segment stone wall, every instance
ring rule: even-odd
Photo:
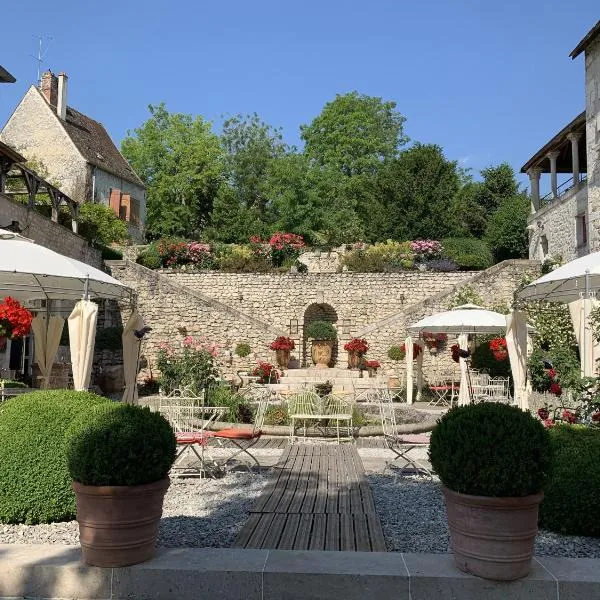
[[[69,229],[57,223],[24,205],[14,201],[5,195],[0,194],[0,226],[9,224],[13,221],[18,221],[24,236],[32,239],[39,244],[57,252],[86,263],[100,269],[102,265],[101,253],[97,249],[91,248],[86,239],[76,234]]]
[[[530,233],[529,238],[529,257],[533,260],[543,260],[549,257],[554,258],[560,257],[566,262],[586,253],[588,248],[586,244],[578,248],[576,230],[576,218],[578,214],[586,214],[588,193],[588,186],[583,182],[579,187],[572,189],[563,197],[548,204],[529,217],[528,221]],[[545,235],[547,242],[547,250],[544,250],[542,240]]]
[[[587,165],[589,214],[590,247],[591,251],[600,251],[600,39],[596,39],[585,51],[586,79],[586,115]]]

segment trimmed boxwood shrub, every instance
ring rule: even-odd
[[[163,416],[144,407],[113,403],[97,406],[89,413],[74,420],[66,432],[64,442],[68,469],[72,479],[85,485],[108,486],[137,485],[155,482],[166,477],[175,459],[176,449],[176,440],[171,426]]]
[[[553,453],[553,467],[550,479],[545,488],[545,496],[540,508],[539,523],[542,528],[564,534],[594,536],[600,536],[600,522],[597,516],[598,504],[600,496],[600,429],[574,425],[558,425],[549,430]]]
[[[332,324],[326,321],[313,321],[306,327],[306,334],[308,338],[319,340],[332,340],[337,338],[337,330]]]
[[[452,408],[439,421],[431,436],[429,456],[434,469],[446,487],[456,492],[473,495],[496,497],[522,497],[542,491],[551,469],[551,446],[548,432],[536,418],[516,407],[495,403],[481,403]]]
[[[87,416],[94,406],[110,403],[108,399],[90,393],[61,390],[35,392],[21,395],[7,401],[0,406],[0,522],[34,524],[70,520],[74,518],[76,512],[75,501],[64,453],[64,434],[73,419],[81,415]]]
[[[474,238],[446,238],[442,240],[444,258],[445,257],[452,260],[457,264],[460,269],[467,270],[481,270],[489,268],[494,262],[492,252],[485,241]]]
[[[245,342],[241,342],[236,345],[235,352],[236,355],[242,358],[248,356],[251,352],[251,348],[249,344]]]

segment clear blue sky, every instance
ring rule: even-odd
[[[255,112],[272,125],[282,126],[287,142],[299,144],[299,125],[310,121],[335,94],[353,90],[395,101],[406,118],[406,133],[414,140],[441,144],[447,156],[475,170],[507,160],[517,170],[536,150],[585,107],[583,56],[573,62],[567,55],[600,17],[599,0],[503,0],[495,3],[488,0],[344,0],[306,0],[291,3],[284,0],[222,0],[216,3],[199,0],[106,0],[102,2],[29,0],[4,10],[8,25],[0,37],[0,63],[18,78],[16,84],[0,86],[0,123],[4,123],[29,85],[35,82],[37,35],[50,36],[43,67],[69,74],[69,104],[103,123],[116,142],[147,118],[147,104],[164,101],[170,111],[200,114],[220,128],[222,115]]]

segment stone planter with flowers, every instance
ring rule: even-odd
[[[278,336],[268,347],[276,352],[276,359],[277,365],[283,369],[287,369],[289,365],[291,350],[295,349],[295,343],[291,338],[283,336]]]
[[[381,366],[379,361],[375,360],[368,360],[364,362],[364,366],[367,370],[368,373],[371,378],[375,377],[377,373],[377,369]]]
[[[306,337],[312,341],[311,357],[313,362],[317,368],[328,368],[332,361],[332,354],[334,345],[337,338],[337,330],[330,322],[324,321],[312,321],[306,328]]]
[[[343,346],[348,353],[348,368],[354,370],[359,369],[363,360],[364,354],[369,350],[368,342],[363,338],[353,338]]]
[[[3,302],[0,303],[0,349],[5,347],[7,339],[13,339],[28,335],[31,326],[32,314],[17,301],[10,297],[5,297]]]

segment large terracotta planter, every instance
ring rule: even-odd
[[[348,352],[348,368],[355,370],[359,368],[362,361],[362,353],[353,351]]]
[[[543,493],[520,497],[510,497],[500,498],[468,495],[457,493],[444,487],[443,491],[446,501],[447,515],[452,549],[456,564],[460,570],[486,579],[508,581],[519,579],[528,575],[530,571],[537,526],[539,505],[543,498]]]
[[[316,368],[328,368],[331,361],[333,345],[334,345],[334,340],[313,340],[312,345],[312,359],[315,364]]]
[[[150,559],[154,556],[159,523],[162,514],[163,498],[170,484],[169,477],[157,482],[135,486],[90,486],[73,482],[77,505],[77,520],[79,524],[80,540],[84,563],[101,567],[120,567],[140,563]]]
[[[276,361],[278,366],[282,368],[287,369],[290,361],[290,349],[278,349],[274,352],[276,352]]]

